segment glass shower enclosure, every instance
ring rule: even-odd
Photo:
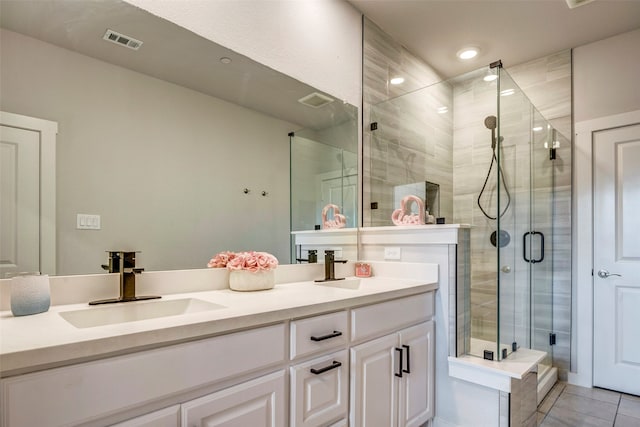
[[[470,329],[464,353],[493,360],[502,360],[521,347],[548,352],[546,364],[551,365],[553,354],[553,271],[555,210],[555,152],[561,146],[569,147],[569,142],[545,120],[506,71],[497,64],[371,106],[371,146],[368,154],[369,182],[365,184],[365,201],[364,224],[370,226],[392,225],[391,214],[407,190],[426,201],[426,210],[433,209],[428,201],[427,184],[438,187],[437,212],[430,212],[448,223],[471,225],[469,310],[465,315],[469,320]]]

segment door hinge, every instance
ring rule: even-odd
[[[373,131],[377,130],[378,128],[378,124],[377,122],[374,122],[370,123],[370,130]]]
[[[549,336],[549,345],[551,346],[556,345],[556,334],[554,333],[550,333]]]

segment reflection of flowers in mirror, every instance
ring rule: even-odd
[[[246,270],[254,272],[259,271],[267,271],[275,269],[278,265],[278,261],[276,257],[270,253],[253,251],[239,252],[224,251],[217,254],[208,262],[207,267],[212,268],[226,268],[230,270]]]

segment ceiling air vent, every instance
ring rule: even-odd
[[[299,99],[298,102],[313,108],[319,108],[330,103],[335,100],[321,93],[315,92],[304,97]]]
[[[138,50],[144,42],[131,37],[117,32],[108,28],[103,37],[104,40],[129,48],[133,50]]]
[[[571,9],[584,5],[593,1],[595,0],[566,0],[566,2],[569,8]]]

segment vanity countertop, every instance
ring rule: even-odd
[[[416,294],[437,289],[437,265],[434,270],[421,279],[377,277],[362,279],[358,289],[352,289],[319,285],[309,281],[277,284],[272,290],[253,292],[236,292],[225,289],[164,295],[162,300],[193,298],[221,305],[220,309],[110,325],[84,328],[76,328],[61,317],[59,313],[90,308],[87,303],[79,304],[53,305],[48,312],[30,316],[14,317],[10,311],[0,312],[0,376],[4,377],[158,347],[217,335],[283,321]]]

